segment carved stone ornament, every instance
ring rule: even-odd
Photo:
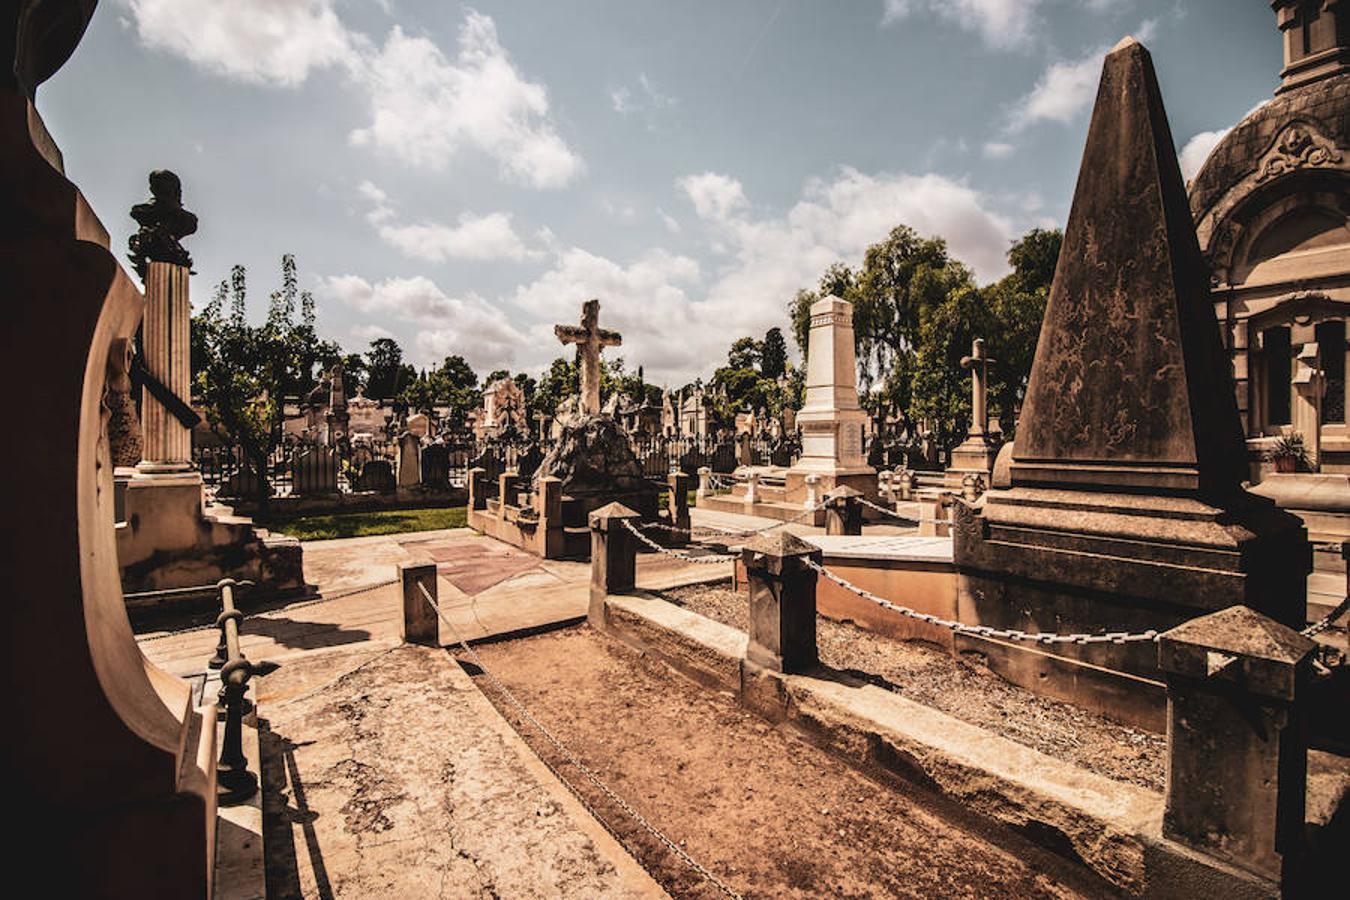
[[[1256,181],[1262,183],[1302,168],[1330,167],[1342,162],[1343,155],[1333,142],[1324,136],[1314,127],[1304,122],[1296,121],[1286,125],[1258,165]]]

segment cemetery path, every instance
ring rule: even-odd
[[[314,690],[265,703],[260,728],[264,777],[264,841],[267,857],[267,893],[269,898],[480,898],[484,897],[655,898],[665,894],[554,778],[494,710],[460,666],[444,651],[401,645],[373,655]]]
[[[1078,897],[1067,873],[1028,848],[1007,849],[936,814],[914,796],[877,784],[834,757],[740,708],[730,696],[707,691],[662,665],[583,626],[477,648],[485,665],[602,780],[697,860],[746,897]],[[710,899],[721,894],[596,791],[504,701],[490,683],[478,675],[477,684],[538,753],[576,785],[673,897]]]
[[[282,671],[261,682],[259,699],[265,704],[279,691],[296,692],[328,671],[400,643],[401,589],[395,583],[398,564],[428,559],[437,562],[440,604],[460,634],[470,641],[578,621],[586,615],[589,596],[589,562],[542,560],[464,528],[385,536],[306,542],[304,546],[306,577],[318,590],[319,598],[246,609],[240,647],[249,659],[282,662],[303,656],[308,660],[294,678]],[[147,658],[166,671],[184,677],[201,673],[219,638],[210,614],[186,623],[160,623],[137,636]],[[657,589],[718,577],[725,568],[691,564],[663,556],[643,554],[638,561],[640,581]],[[315,657],[333,657],[322,665]]]

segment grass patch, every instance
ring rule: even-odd
[[[330,515],[303,516],[290,519],[268,521],[258,523],[272,531],[295,537],[303,541],[395,534],[464,527],[466,523],[466,506],[358,512]]]

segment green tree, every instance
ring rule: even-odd
[[[575,360],[558,356],[551,364],[548,370],[539,380],[530,405],[532,410],[553,416],[564,399],[577,393],[579,375]]]
[[[398,397],[417,378],[417,372],[412,366],[404,363],[402,350],[399,344],[391,338],[379,338],[372,341],[366,355],[368,376],[367,385],[367,396],[377,400],[390,400]]]
[[[787,347],[781,329],[776,326],[768,330],[761,345],[760,371],[765,378],[776,379],[786,374],[787,360]]]
[[[1016,416],[1024,398],[1046,305],[1062,242],[1062,231],[1034,229],[1012,244],[1007,257],[1014,271],[985,290],[988,305],[996,322],[987,338],[991,355],[998,361],[991,369],[989,382],[990,412],[999,418],[1006,435],[1013,436]]]
[[[728,366],[734,369],[759,369],[763,353],[762,344],[750,337],[743,337],[734,341],[728,353]]]

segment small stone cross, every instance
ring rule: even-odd
[[[621,346],[622,340],[620,333],[599,328],[598,321],[600,303],[598,299],[590,299],[583,304],[580,326],[555,325],[555,334],[562,344],[578,344],[580,351],[580,382],[582,410],[586,415],[597,415],[600,411],[600,352],[606,346]]]
[[[971,355],[961,359],[960,363],[963,368],[971,369],[972,375],[972,420],[969,433],[973,436],[984,436],[988,429],[987,398],[987,376],[988,366],[997,361],[986,356],[983,339],[976,338],[973,342]]]

